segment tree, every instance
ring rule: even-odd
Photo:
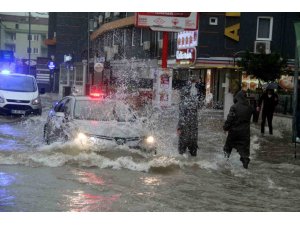
[[[246,51],[242,56],[240,60],[236,61],[238,66],[243,68],[249,75],[253,75],[258,79],[260,79],[266,82],[271,81],[273,81],[281,77],[279,76],[283,74],[286,72],[287,64],[287,60],[281,57],[280,54],[276,53],[266,54],[263,53],[259,54],[252,53],[248,51]]]

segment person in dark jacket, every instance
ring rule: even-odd
[[[243,164],[243,168],[247,169],[250,161],[249,157],[250,155],[250,123],[251,117],[253,113],[253,109],[248,102],[243,91],[239,91],[234,98],[234,105],[231,106],[228,116],[223,127],[224,131],[228,131],[228,134],[225,145],[223,150],[224,150],[225,157],[229,158],[233,148],[237,150],[240,156],[240,159]]]
[[[196,96],[191,96],[190,92],[190,88],[191,87],[187,86],[182,89],[180,94],[179,113],[179,120],[177,128],[177,132],[179,137],[179,143],[178,147],[179,153],[180,154],[186,153],[187,148],[192,156],[196,156],[198,147],[197,143],[198,135],[198,128],[197,105],[197,101]]]
[[[195,85],[198,91],[197,94],[198,98],[198,102],[199,106],[202,106],[203,104],[204,99],[205,95],[205,84],[203,83],[201,78],[199,78],[199,82],[195,83],[197,84]]]
[[[273,89],[267,89],[265,93],[260,97],[258,104],[257,111],[259,112],[261,108],[261,107],[263,103],[262,115],[261,130],[261,134],[264,134],[265,124],[267,118],[269,130],[269,134],[273,135],[273,129],[272,124],[273,114],[275,110],[275,108],[278,103],[278,96],[274,91]]]

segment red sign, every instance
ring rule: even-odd
[[[180,49],[176,51],[176,63],[182,65],[189,65],[195,63],[196,57],[196,48],[188,48],[186,49]]]

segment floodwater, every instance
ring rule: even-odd
[[[123,146],[96,146],[97,151],[78,146],[74,142],[45,144],[43,140],[43,128],[51,102],[50,96],[44,98],[44,114],[40,117],[18,118],[0,118],[0,212],[66,212],[135,211],[184,212],[225,211],[300,211],[300,168],[299,159],[293,159],[293,145],[289,144],[289,138],[275,129],[273,137],[260,137],[258,126],[251,126],[251,160],[248,171],[243,168],[238,155],[235,151],[227,162],[223,157],[222,149],[226,136],[222,131],[222,115],[214,110],[200,110],[199,115],[199,135],[198,144],[200,149],[196,158],[192,158],[188,155],[179,156],[177,152],[177,138],[176,133],[177,117],[176,108],[171,112],[152,114],[151,121],[155,131],[155,135],[159,141],[158,155],[154,156],[141,153]]]

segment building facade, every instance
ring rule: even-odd
[[[23,73],[28,73],[29,58],[31,59],[30,64],[32,67],[30,73],[35,75],[35,69],[36,61],[38,57],[47,57],[48,51],[47,47],[44,43],[44,41],[47,37],[48,29],[48,18],[37,17],[30,14],[26,16],[8,15],[0,13],[0,50],[6,50],[13,51],[16,61],[15,71]],[[30,50],[29,47],[29,41],[30,43]]]
[[[197,55],[195,63],[191,65],[181,65],[176,62],[177,39],[178,33],[169,33],[168,68],[173,69],[174,83],[180,84],[182,80],[186,80],[192,77],[197,79],[201,78],[206,84],[206,94],[211,96],[215,107],[222,107],[226,99],[226,94],[230,93],[231,95],[228,101],[232,101],[232,96],[233,90],[240,87],[232,87],[232,80],[237,79],[241,79],[241,72],[237,66],[236,62],[243,52],[247,51],[258,53],[267,53],[276,52],[289,59],[290,66],[293,66],[295,42],[293,22],[300,19],[300,13],[286,13],[282,12],[278,13],[267,12],[245,13],[199,13],[198,46],[196,47]],[[94,75],[99,76],[99,80],[103,80],[103,76],[117,77],[127,72],[146,78],[152,78],[152,68],[161,67],[162,32],[157,32],[147,28],[141,28],[135,27],[135,22],[134,13],[104,12],[106,13],[95,13],[93,18],[95,26],[91,36],[92,47],[96,57],[103,58],[108,65],[101,74]]]
[[[198,18],[198,42],[196,48],[196,59],[194,63],[189,65],[180,65],[176,60],[178,33],[174,32],[169,33],[168,58],[167,67],[173,70],[173,88],[179,88],[190,78],[201,79],[205,83],[206,93],[212,101],[212,107],[222,107],[226,102],[231,103],[234,90],[240,88],[237,84],[241,84],[241,70],[237,66],[237,61],[244,51],[259,53],[267,53],[276,52],[289,59],[289,64],[292,68],[295,51],[295,42],[293,22],[300,19],[300,13],[269,12],[241,13],[212,12],[206,13],[200,12]],[[89,66],[87,79],[88,83],[105,85],[118,82],[133,87],[151,88],[154,70],[161,67],[162,41],[162,32],[153,31],[149,28],[135,27],[135,12],[95,12],[91,13],[49,13],[49,38],[46,42],[48,46],[48,56],[54,55],[58,64],[64,62],[64,55],[71,54],[74,62],[89,61]],[[96,63],[103,63],[105,69],[95,70]]]

